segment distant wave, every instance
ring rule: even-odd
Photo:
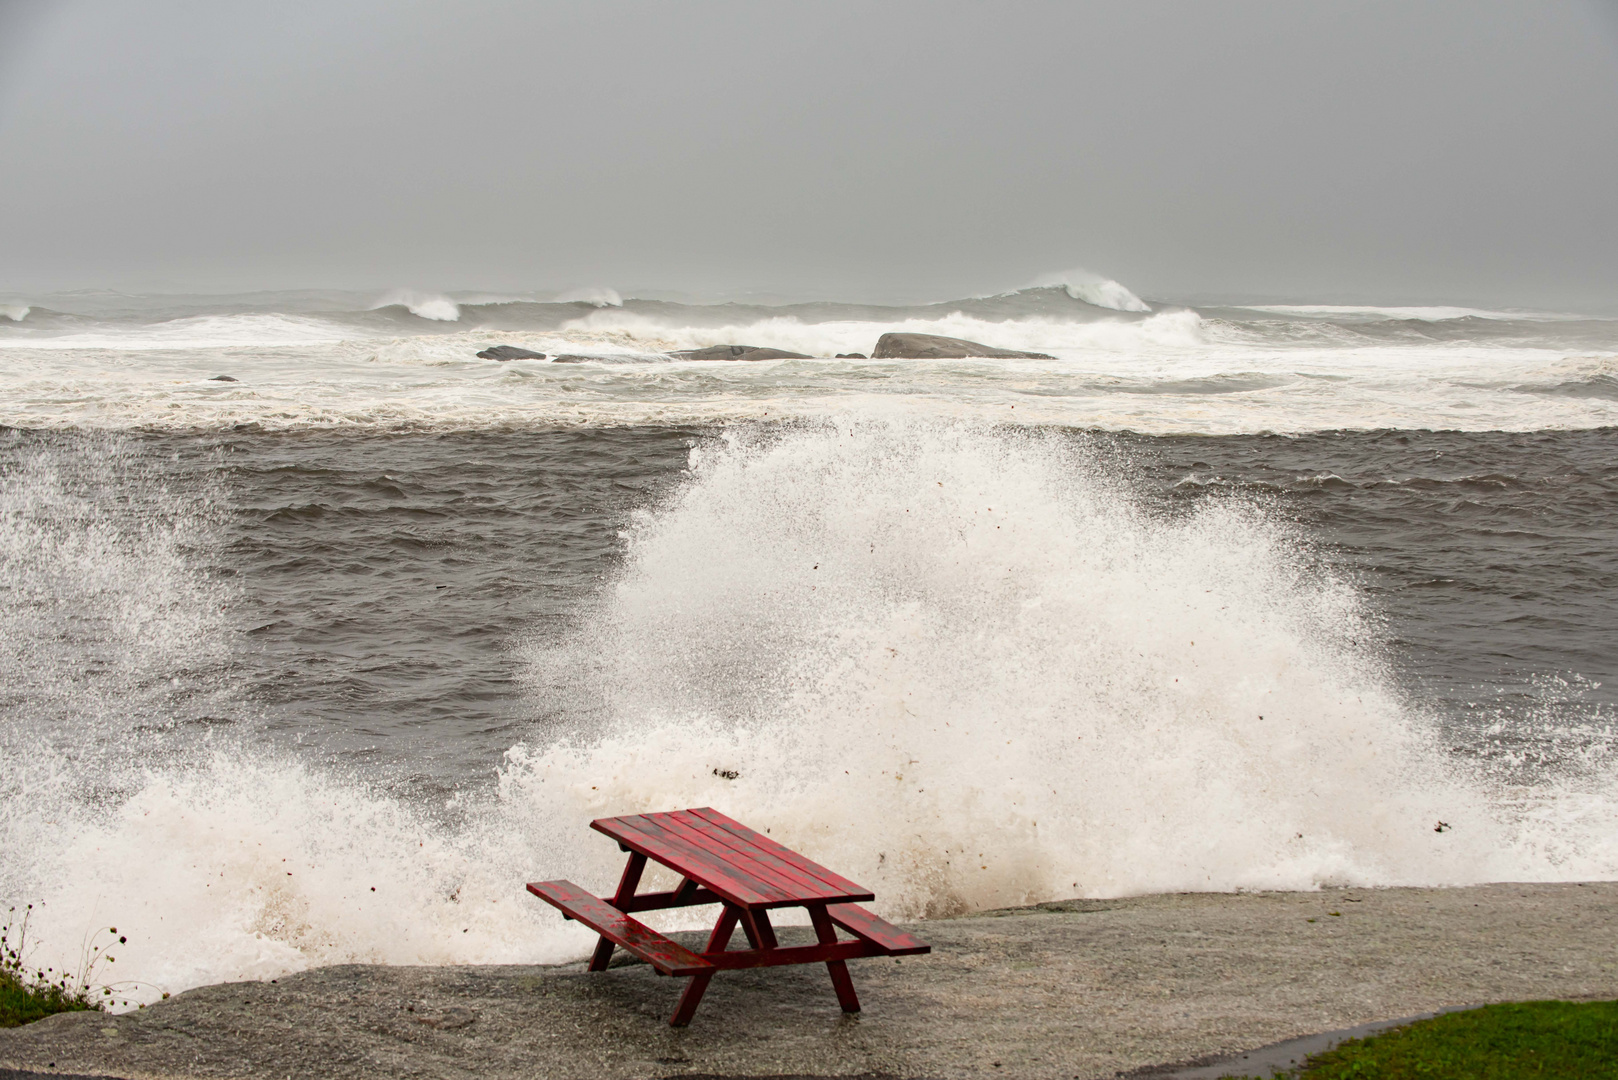
[[[395,290],[374,305],[373,310],[394,306],[403,306],[413,315],[427,320],[452,322],[460,320],[460,308],[454,300],[441,294],[423,293],[410,290]]]
[[[1070,297],[1098,307],[1127,312],[1148,312],[1152,309],[1130,290],[1118,282],[1081,268],[1075,268],[1041,277],[1031,286],[1037,288],[1057,286],[1064,288]]]
[[[14,322],[21,322],[26,318],[31,309],[29,305],[23,304],[5,304],[0,306],[0,316],[4,316]]]
[[[563,291],[554,297],[554,303],[589,303],[596,307],[623,307],[624,299],[617,290],[607,287],[594,286],[577,288]]]

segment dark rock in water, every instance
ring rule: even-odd
[[[239,380],[231,376],[221,374],[211,377],[209,381],[234,382],[238,382]]]
[[[508,345],[498,345],[483,350],[475,354],[480,358],[507,361],[519,359],[529,359],[542,360],[546,359],[546,354]]]
[[[1000,349],[963,339],[912,333],[888,333],[881,336],[872,354],[873,358],[934,359],[953,358],[1011,358],[1056,359],[1046,354]]]
[[[598,357],[574,354],[560,354],[553,357],[551,363],[572,364],[592,362],[599,360]]]
[[[850,358],[865,359],[868,357],[864,354],[858,353],[849,353],[845,354],[836,354],[836,358]]]
[[[812,358],[804,354],[768,348],[733,345],[722,345],[701,349],[680,351],[671,353],[672,357],[683,360],[714,361],[731,360],[754,361],[776,359],[790,359]]]

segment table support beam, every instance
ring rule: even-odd
[[[693,976],[683,992],[676,1009],[670,1020],[670,1025],[676,1027],[688,1026],[713,976],[712,971]],[[726,904],[712,932],[705,952],[709,954],[722,953],[727,947],[738,921],[740,910],[732,905]]]
[[[841,1007],[845,1013],[859,1013],[860,1005],[845,961],[841,959],[828,960],[826,965]],[[823,945],[833,945],[837,943],[837,935],[824,904],[806,905],[819,942]]]
[[[622,911],[630,910],[627,905],[634,896],[647,863],[647,857],[639,853],[631,853],[627,861],[617,890],[612,901],[614,907]],[[606,971],[615,947],[609,938],[602,936],[599,940],[587,970],[592,971]]]

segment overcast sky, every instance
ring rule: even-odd
[[[295,287],[535,289],[598,284],[625,289],[764,290],[853,297],[949,297],[1019,286],[1054,270],[1085,265],[1153,298],[1226,296],[1389,301],[1448,300],[1561,307],[1618,308],[1618,11],[1613,0],[1266,0],[1028,3],[874,2],[308,2],[0,0],[0,289],[16,294],[79,287],[227,290]]]

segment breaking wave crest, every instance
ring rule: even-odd
[[[560,876],[606,891],[620,855],[585,826],[593,816],[712,804],[874,888],[881,912],[903,919],[1085,894],[1608,877],[1618,872],[1610,766],[1599,761],[1543,787],[1507,787],[1455,763],[1386,676],[1375,624],[1351,585],[1324,572],[1291,531],[1258,508],[1223,503],[1171,520],[1137,506],[1117,464],[1052,439],[971,425],[862,420],[740,430],[695,450],[687,482],[630,528],[624,566],[561,645],[524,645],[536,714],[551,717],[506,753],[494,791],[428,807],[265,743],[229,680],[228,593],[208,575],[218,536],[207,494],[182,497],[114,454],[46,455],[6,479],[0,523],[8,579],[41,602],[60,594],[111,621],[88,643],[42,639],[28,604],[7,604],[1,637],[7,674],[29,671],[26,694],[8,690],[5,757],[0,765],[0,900],[45,900],[37,930],[43,964],[73,957],[86,930],[113,922],[131,939],[117,965],[136,997],[335,962],[444,963],[565,960],[587,952],[591,937],[523,894],[523,881]],[[122,497],[103,501],[99,512],[83,496],[102,487]]]
[[[1081,268],[1077,268],[1039,278],[1033,287],[1061,286],[1071,298],[1099,307],[1124,312],[1149,312],[1152,308],[1119,282]]]
[[[460,306],[453,299],[440,294],[423,293],[410,290],[396,290],[385,297],[375,305],[376,309],[397,306],[403,306],[413,315],[426,320],[448,322],[458,321],[461,316]]]

